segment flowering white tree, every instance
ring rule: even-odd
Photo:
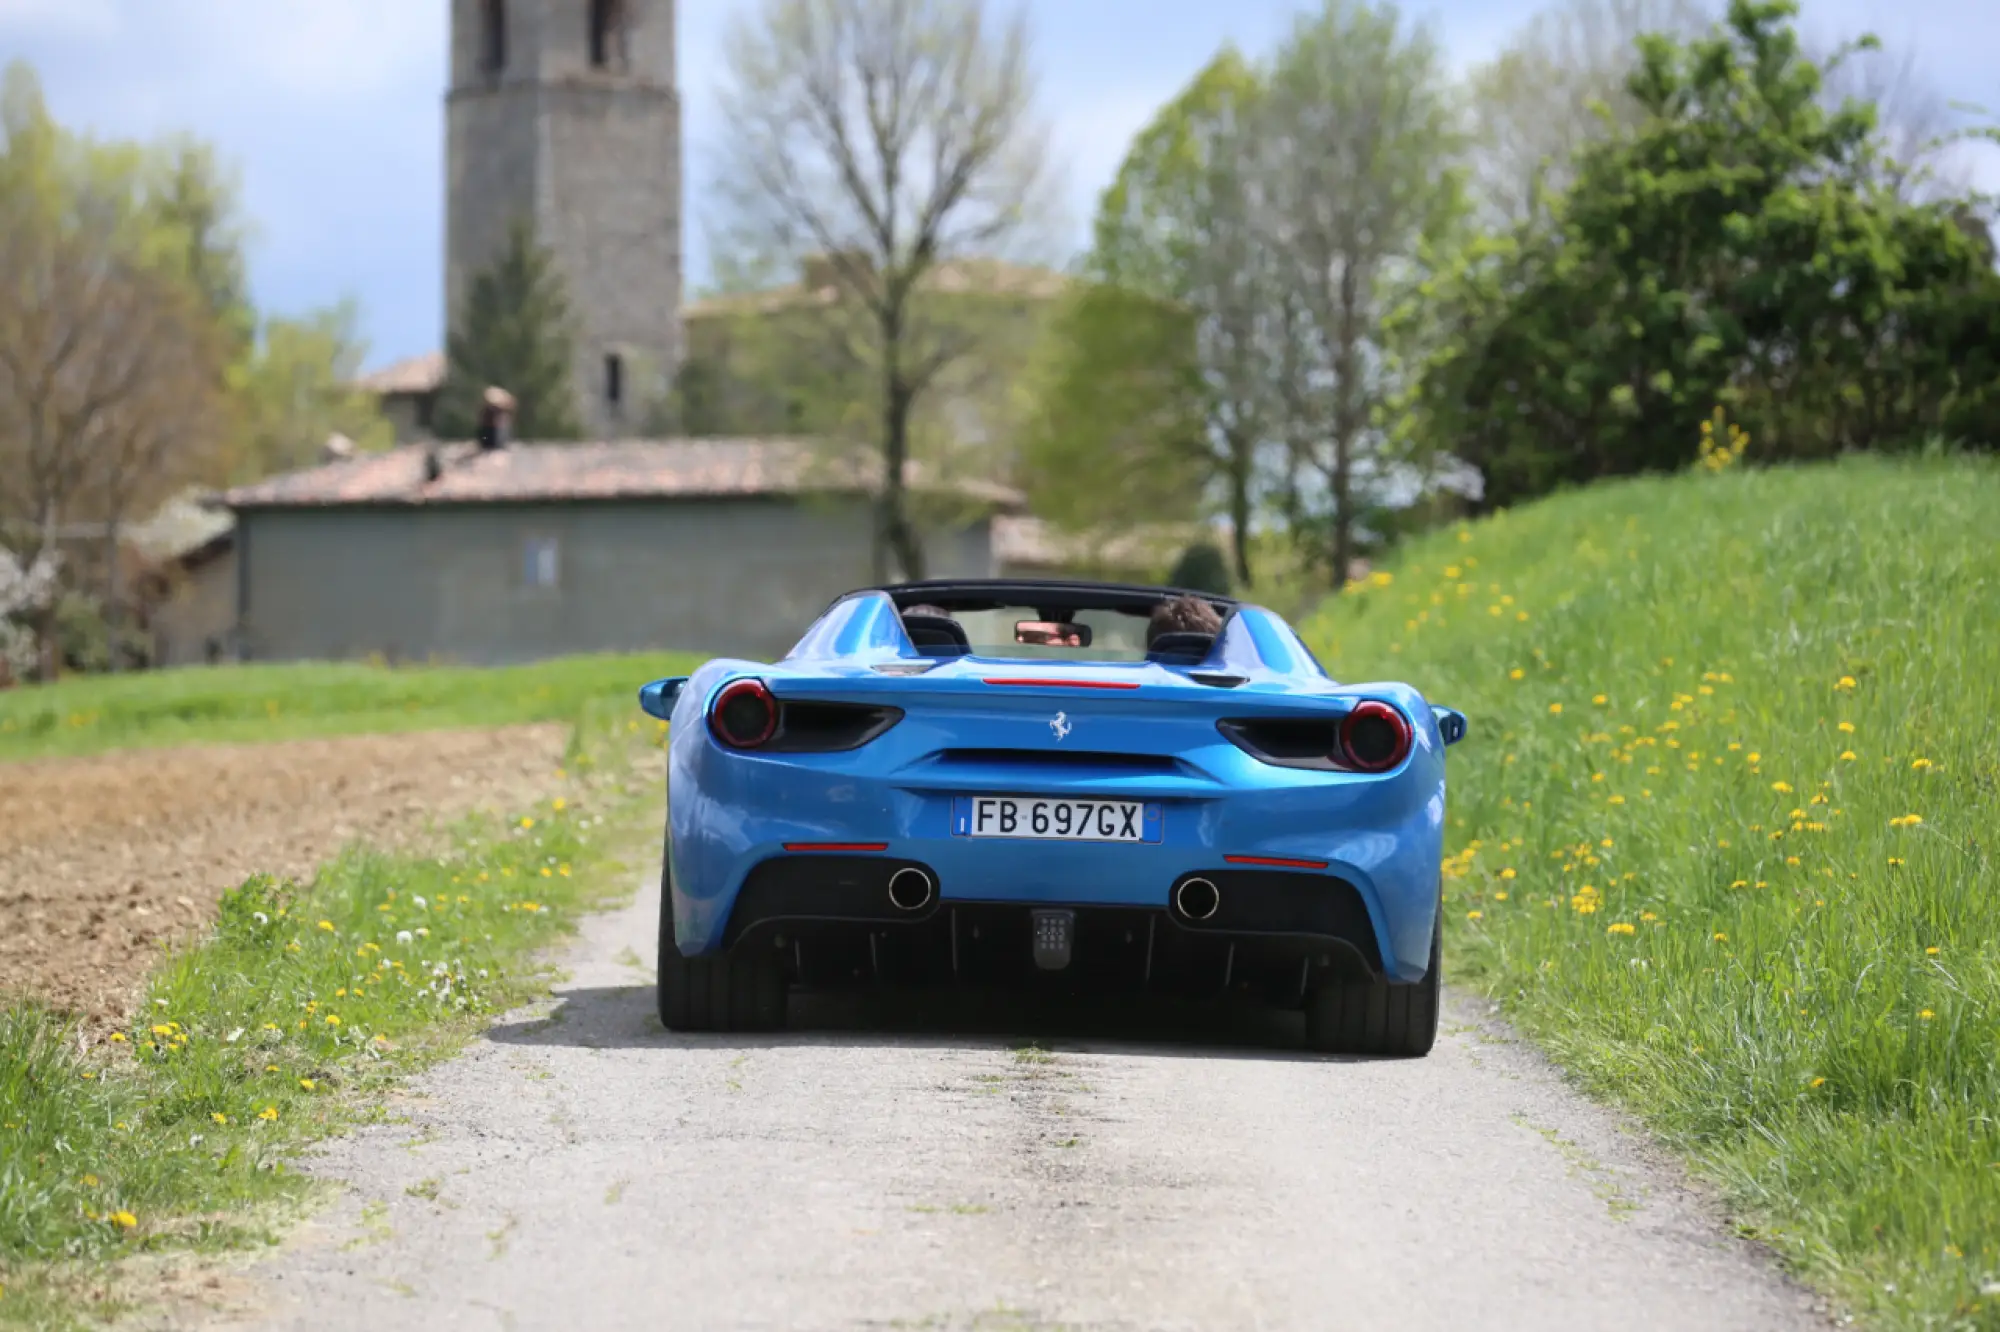
[[[0,678],[16,679],[32,671],[36,658],[36,636],[25,619],[48,610],[58,593],[60,558],[52,552],[43,554],[26,567],[8,551],[0,548]]]

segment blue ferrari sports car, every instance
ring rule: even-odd
[[[691,676],[650,682],[639,694],[645,712],[671,723],[658,978],[659,1017],[676,1031],[779,1028],[790,988],[859,984],[1018,984],[1242,996],[1303,1010],[1309,1046],[1342,1053],[1425,1055],[1438,1025],[1445,748],[1465,734],[1465,718],[1402,683],[1337,684],[1279,615],[1220,596],[1165,588],[1071,581],[937,580],[868,588],[838,598],[780,662],[713,659]]]

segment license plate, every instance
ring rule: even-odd
[[[1163,817],[1160,804],[1136,801],[1030,797],[969,796],[953,798],[953,832],[956,837],[1146,843],[1162,841]]]

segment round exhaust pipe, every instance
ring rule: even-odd
[[[1186,919],[1197,922],[1207,920],[1215,915],[1220,905],[1219,890],[1213,882],[1205,878],[1193,877],[1182,882],[1175,890],[1174,901],[1177,911]]]
[[[921,910],[931,903],[934,893],[934,883],[930,874],[923,869],[913,866],[906,866],[897,870],[888,881],[888,894],[891,905],[901,911],[912,912]]]

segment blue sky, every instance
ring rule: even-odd
[[[113,136],[188,130],[214,142],[240,172],[247,212],[255,224],[251,258],[254,295],[267,312],[300,312],[350,296],[359,302],[372,365],[435,348],[441,337],[442,108],[447,7],[443,0],[0,0],[0,62],[23,56],[39,69],[55,114],[69,125]],[[1131,136],[1226,40],[1262,53],[1281,35],[1300,0],[1028,0],[1041,76],[1041,109],[1052,125],[1079,242],[1096,193],[1110,177]],[[1916,53],[1929,79],[1955,100],[2000,108],[2000,3],[1988,0],[1805,0],[1805,28],[1838,39],[1866,29]],[[686,237],[691,285],[707,263],[700,219],[714,111],[714,73],[726,20],[750,0],[681,0],[681,57],[687,157]],[[1405,12],[1434,21],[1455,64],[1487,58],[1540,4],[1533,0],[1407,0]],[[1983,185],[2000,191],[2000,155],[1985,155],[1977,168]]]

